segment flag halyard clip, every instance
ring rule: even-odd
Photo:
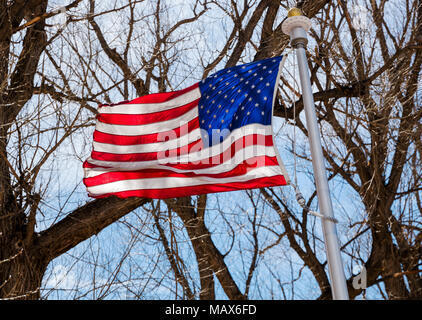
[[[291,183],[291,184],[295,191],[296,195],[296,200],[298,204],[302,207],[305,212],[320,218],[328,220],[334,223],[338,223],[338,220],[332,217],[327,216],[321,213],[311,210],[306,204],[306,202],[302,194],[299,189],[295,184]]]

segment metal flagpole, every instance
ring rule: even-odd
[[[290,36],[292,45],[295,49],[298,61],[300,78],[302,90],[302,96],[305,110],[307,127],[312,159],[313,169],[315,178],[320,211],[327,219],[322,218],[322,226],[325,244],[331,284],[333,299],[338,300],[347,300],[349,299],[339,245],[333,211],[325,168],[320,136],[315,109],[306,54],[307,36],[307,32],[311,25],[310,19],[302,15],[300,9],[293,8],[288,11],[288,18],[283,22],[282,29],[284,33]]]

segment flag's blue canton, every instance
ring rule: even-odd
[[[212,136],[213,130],[218,130],[222,131],[225,129],[231,131],[240,127],[253,123],[259,123],[265,125],[271,124],[273,95],[278,73],[279,67],[282,57],[280,56],[221,70],[205,79],[200,82],[201,97],[198,103],[200,127],[208,132],[209,141],[204,141],[204,145],[212,145],[213,141]],[[223,141],[223,136],[219,141],[214,141],[214,143]]]

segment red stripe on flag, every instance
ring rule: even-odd
[[[173,188],[161,189],[151,189],[135,190],[104,194],[99,196],[89,195],[94,198],[101,198],[115,195],[116,196],[121,198],[132,197],[143,197],[148,198],[163,199],[188,196],[193,194],[197,195],[200,194],[222,192],[235,191],[254,188],[260,188],[283,185],[287,184],[283,175],[276,175],[276,176],[253,179],[246,182],[236,182],[220,184],[213,184],[194,186]]]
[[[145,114],[108,114],[106,113],[97,115],[97,120],[101,122],[109,124],[122,125],[141,125],[170,120],[176,118],[197,107],[199,99],[182,106],[167,110]]]
[[[114,104],[108,104],[110,105],[104,104],[99,106],[100,108],[103,107],[110,107],[125,104],[139,104],[156,103],[160,103],[165,102],[178,97],[186,93],[199,87],[199,83],[196,83],[191,86],[187,88],[180,90],[171,92],[163,93],[156,93],[147,95],[134,99],[130,101],[124,101]]]
[[[110,168],[108,167],[102,166],[98,166],[94,164],[89,163],[86,159],[83,163],[83,168],[92,168],[90,169],[99,168]]]

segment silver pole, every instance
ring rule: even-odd
[[[292,45],[295,49],[297,57],[302,91],[302,95],[304,106],[313,167],[320,210],[324,216],[333,219],[334,217],[328,182],[322,149],[321,142],[310,79],[310,76],[306,54],[307,32],[310,26],[310,20],[292,9],[288,14],[292,14],[283,24],[283,31],[291,36]],[[322,226],[325,244],[333,298],[335,300],[349,300],[345,276],[340,251],[339,241],[337,235],[336,226],[332,219],[322,219]]]

